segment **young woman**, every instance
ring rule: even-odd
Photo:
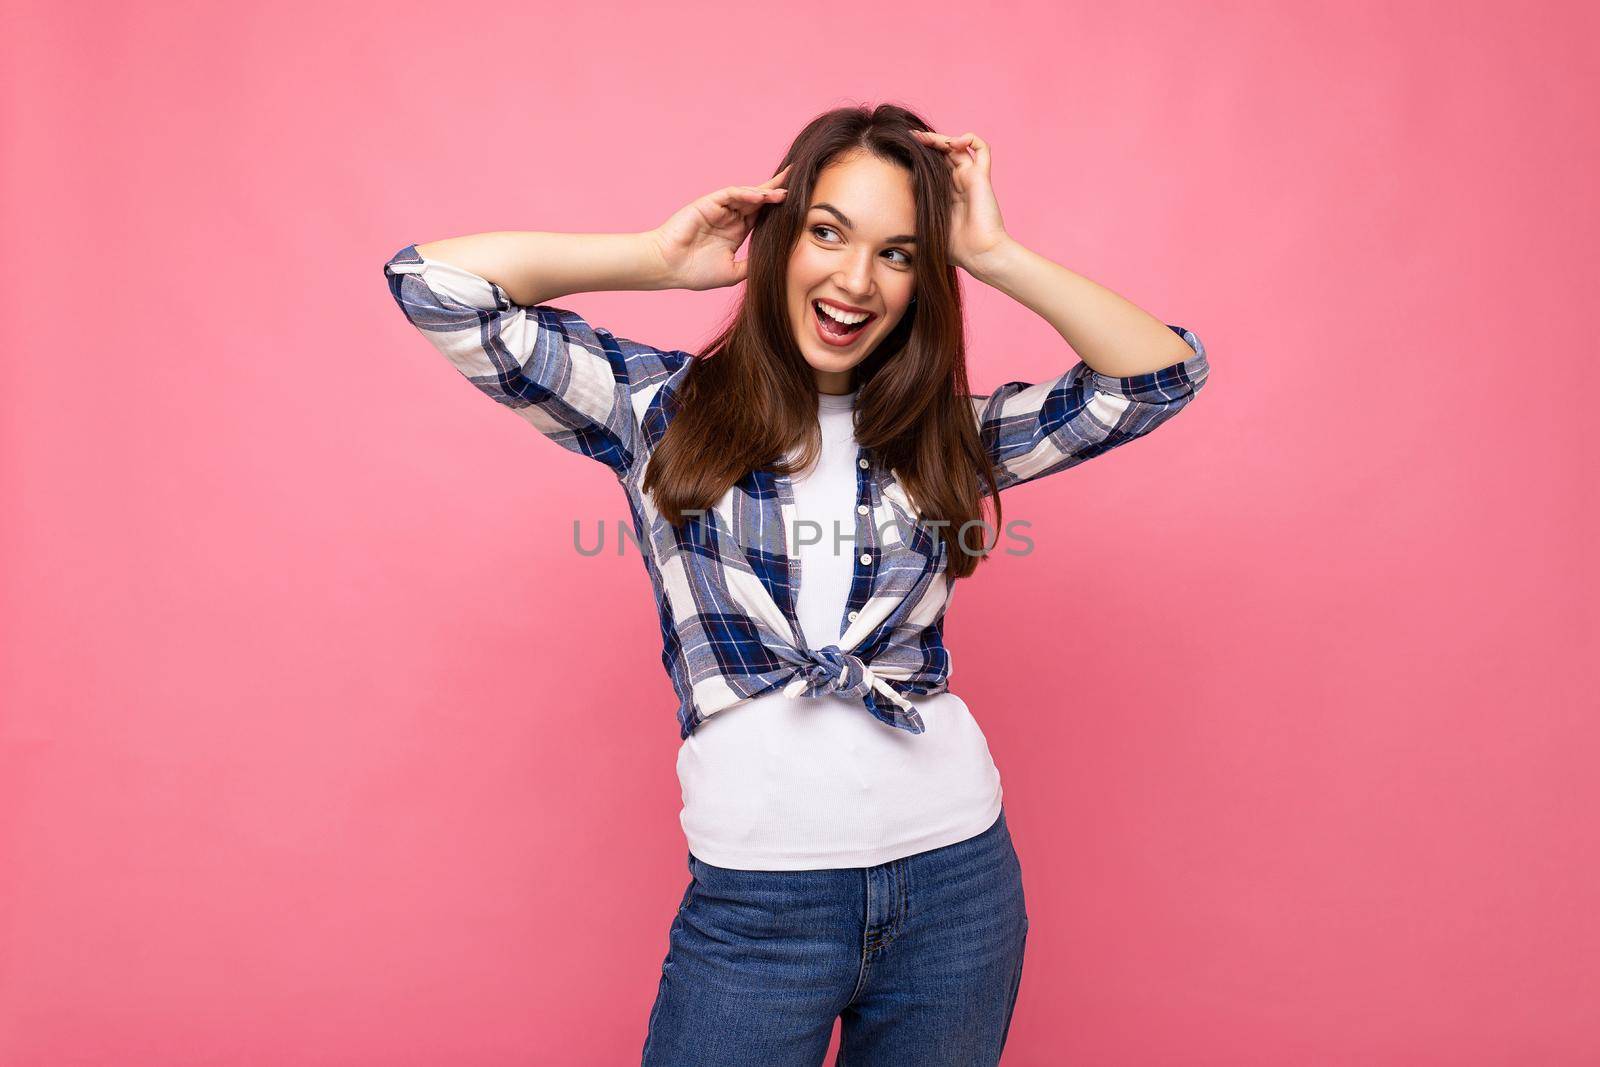
[[[564,447],[602,462],[620,480],[662,620],[663,658],[676,693],[689,883],[673,923],[643,1052],[645,1065],[819,1065],[840,1018],[843,1063],[978,1065],[998,1062],[1018,993],[1028,924],[1019,864],[1006,824],[999,776],[970,709],[946,687],[951,663],[941,634],[954,580],[971,575],[1002,526],[1001,491],[1073,466],[1151,431],[1187,404],[1207,380],[1200,339],[1026,248],[1006,232],[990,181],[991,149],[977,135],[943,136],[905,108],[831,110],[806,125],[769,181],[710,192],[645,234],[490,233],[404,247],[385,264],[391,292],[408,318],[473,384]],[[957,267],[1046,317],[1082,360],[1045,383],[1010,382],[983,396],[969,393]],[[733,322],[698,355],[622,339],[549,302],[579,291],[718,287],[747,282]]]

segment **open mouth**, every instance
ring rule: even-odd
[[[812,303],[813,314],[817,321],[818,328],[827,339],[842,342],[848,342],[861,332],[865,326],[875,319],[877,315],[869,314],[858,323],[842,323],[823,310],[822,302],[815,299]]]

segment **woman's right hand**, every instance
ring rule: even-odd
[[[686,205],[649,234],[658,251],[670,281],[670,288],[705,290],[735,285],[746,278],[747,260],[735,260],[734,255],[750,233],[758,210],[765,204],[781,201],[787,190],[779,184],[791,169],[787,166],[769,180],[757,186],[730,186],[705,195]]]

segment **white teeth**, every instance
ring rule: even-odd
[[[819,300],[814,302],[815,306],[830,317],[843,324],[859,324],[871,316],[867,313],[850,313],[841,311]]]

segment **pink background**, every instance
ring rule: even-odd
[[[645,230],[703,191],[765,179],[802,123],[836,103],[895,101],[989,141],[1007,227],[1024,243],[1200,334],[1214,359],[1209,389],[1171,425],[1124,450],[1006,495],[1007,517],[1032,521],[1033,555],[997,558],[958,589],[949,624],[953,683],[989,735],[1026,880],[1032,929],[1008,1065],[1579,1065],[1600,1061],[1596,713],[1594,335],[1596,14],[1586,5],[1092,4],[750,6],[173,4],[75,11],[34,1],[12,8],[3,97],[4,348],[0,803],[0,1064],[77,1065],[636,1063],[686,869],[673,762],[678,739],[648,583],[638,556],[577,557],[571,527],[627,515],[616,481],[473,391],[399,315],[380,268],[404,244],[489,229]],[[968,278],[974,385],[1053,377],[1076,358],[1043,319]],[[569,304],[617,333],[672,348],[704,342],[735,293],[582,294]]]

